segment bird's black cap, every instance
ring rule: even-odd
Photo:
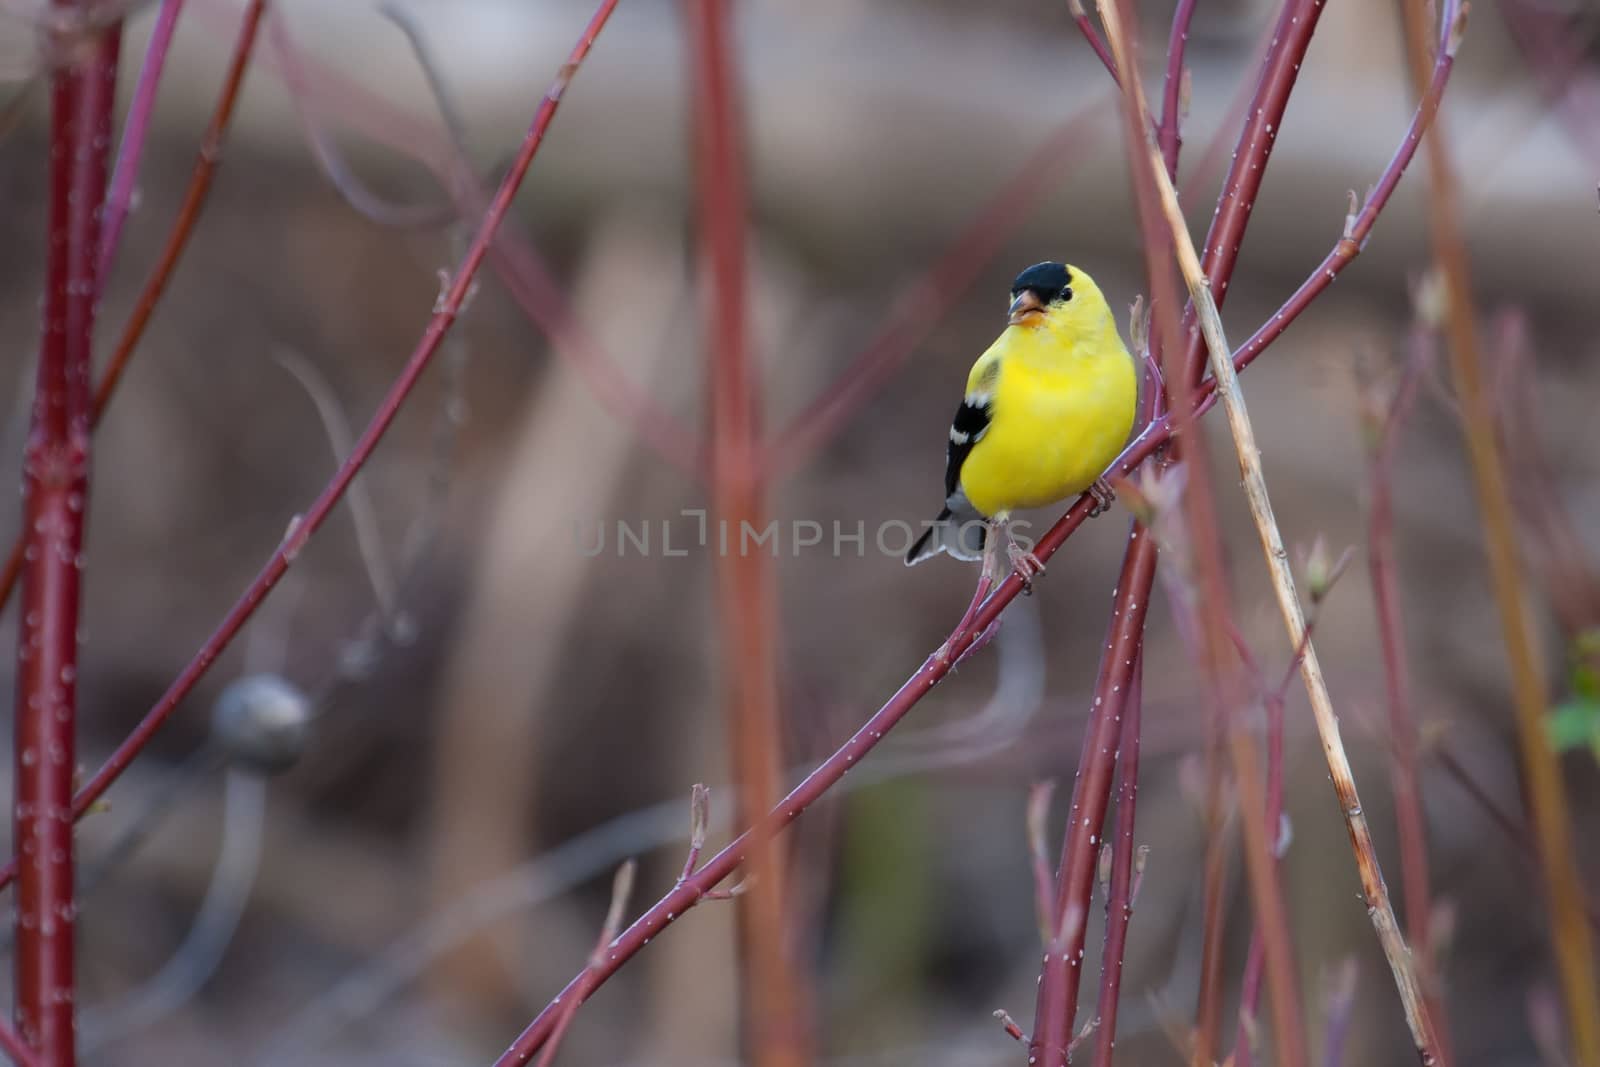
[[[1059,300],[1070,300],[1072,295],[1070,287],[1071,281],[1070,272],[1064,264],[1057,262],[1042,262],[1029,267],[1016,277],[1011,290],[1013,296],[1025,291],[1032,291],[1047,303]]]

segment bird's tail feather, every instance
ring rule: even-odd
[[[949,506],[943,508],[936,519],[913,545],[906,556],[906,565],[914,565],[943,552],[958,560],[977,561],[983,557],[988,525],[976,513],[956,515]]]

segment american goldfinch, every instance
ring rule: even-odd
[[[994,546],[988,532],[992,525],[1005,531],[1012,562],[1028,578],[1040,568],[1016,543],[1006,524],[1013,509],[1047,506],[1094,488],[1099,505],[1109,502],[1109,490],[1098,479],[1129,437],[1136,413],[1138,384],[1134,363],[1120,336],[1107,301],[1093,280],[1079,268],[1047,261],[1025,269],[1012,284],[1007,328],[973,366],[948,436],[945,504],[935,521],[907,553],[906,564],[912,565],[943,551],[962,561],[984,558]]]

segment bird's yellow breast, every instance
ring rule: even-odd
[[[972,382],[990,376],[990,424],[961,467],[960,484],[970,503],[989,517],[1016,509],[1046,506],[1085,491],[1118,454],[1132,429],[1137,403],[1138,382],[1133,363],[1102,301],[1103,312],[1086,321],[1009,327],[973,369]]]

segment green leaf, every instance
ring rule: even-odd
[[[1593,747],[1600,759],[1600,701],[1579,699],[1558,706],[1552,710],[1547,719],[1547,729],[1551,743],[1556,750],[1563,752],[1582,747]]]

